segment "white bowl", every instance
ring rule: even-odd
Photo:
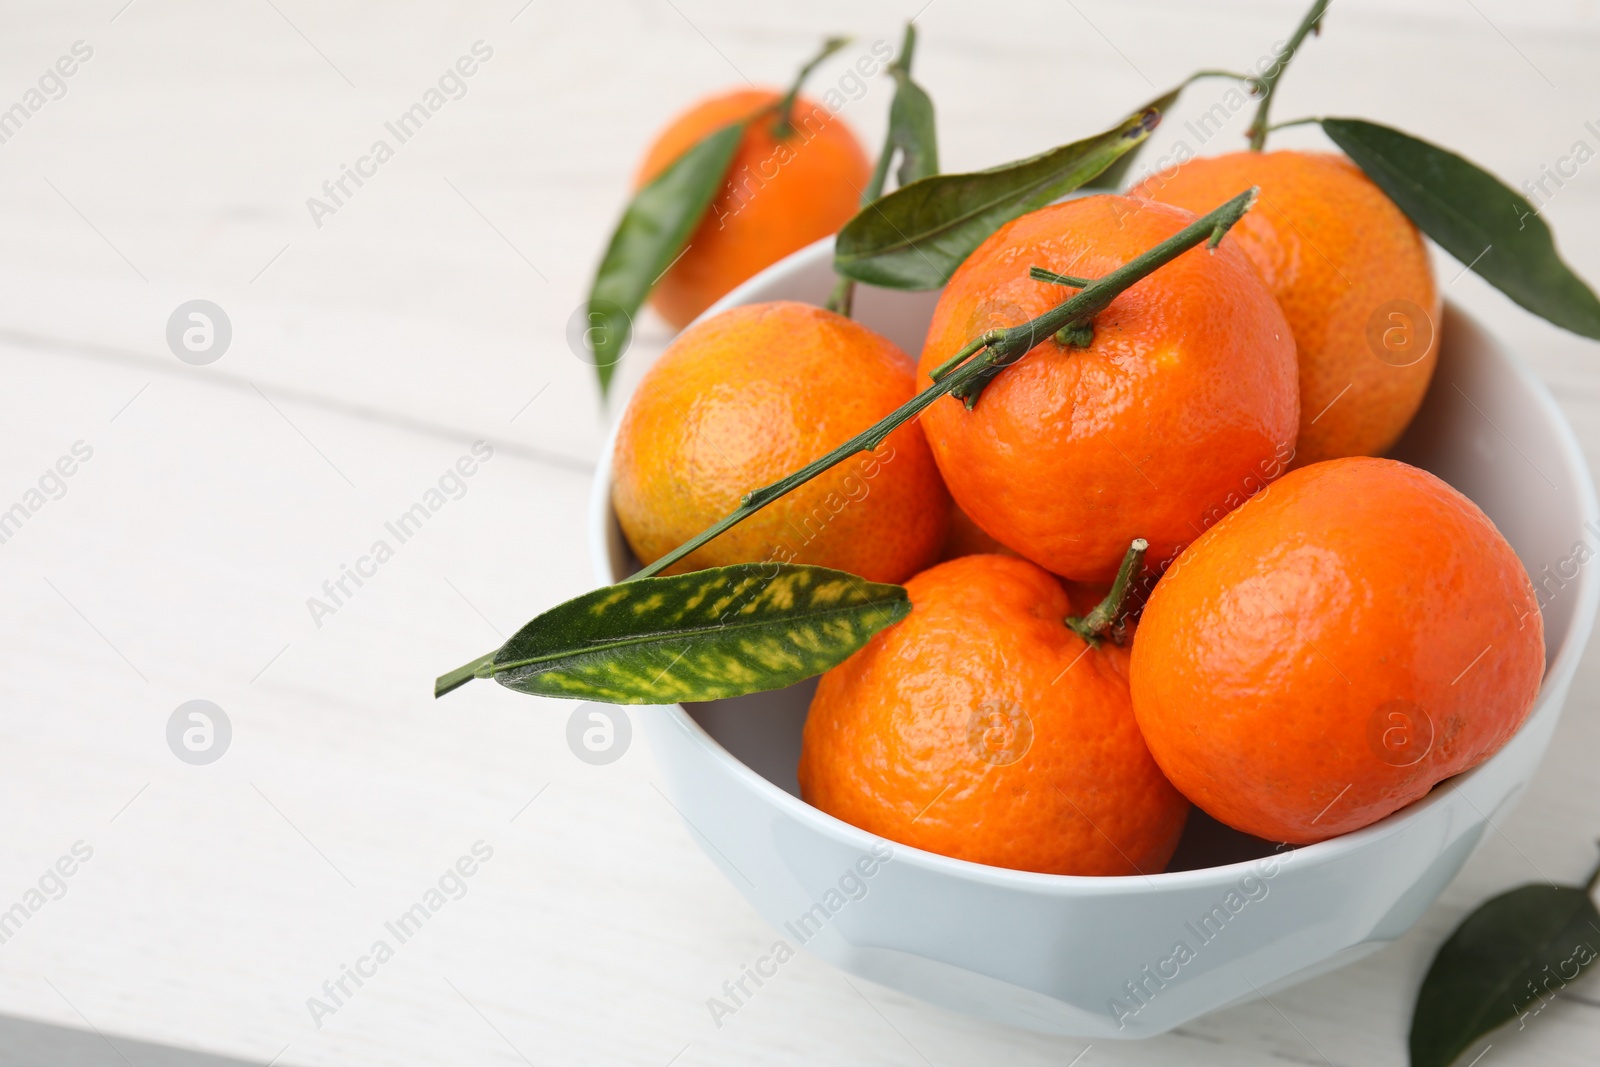
[[[1374,826],[1289,852],[1227,829],[1195,811],[1173,868],[1152,877],[1072,877],[1021,872],[957,860],[889,842],[889,861],[871,858],[885,843],[800,801],[795,773],[802,724],[814,681],[783,691],[706,704],[642,709],[635,713],[668,776],[671,798],[712,860],[793,949],[802,946],[848,972],[962,1012],[1046,1032],[1096,1038],[1153,1036],[1205,1013],[1320,974],[1373,952],[1408,929],[1461,867],[1492,819],[1505,813],[1530,779],[1551,737],[1596,614],[1600,578],[1572,562],[1576,542],[1600,550],[1600,519],[1589,472],[1573,434],[1543,386],[1460,308],[1446,308],[1439,368],[1421,412],[1393,455],[1434,472],[1478,503],[1498,525],[1541,587],[1548,649],[1547,673],[1536,706],[1518,734],[1492,759]],[[779,298],[822,304],[832,285],[831,238],[798,252],[744,284],[706,313]],[[917,356],[937,295],[860,288],[855,316]],[[591,506],[591,545],[599,580],[611,584],[637,568],[610,509],[611,444],[598,470]]]

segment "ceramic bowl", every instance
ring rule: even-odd
[[[1577,561],[1600,553],[1600,527],[1591,476],[1570,428],[1541,383],[1460,307],[1446,306],[1438,371],[1420,413],[1393,455],[1432,471],[1476,501],[1509,539],[1541,590],[1548,652],[1547,671],[1535,708],[1518,734],[1490,760],[1379,823],[1325,842],[1289,850],[1230,831],[1196,811],[1169,872],[1145,877],[1062,877],[990,867],[883,841],[801,802],[795,777],[802,724],[814,683],[728,701],[635,710],[633,714],[663,767],[672,801],[707,854],[773,927],[774,949],[753,964],[765,974],[783,954],[777,943],[812,952],[846,971],[957,1011],[1045,1032],[1092,1038],[1144,1037],[1357,960],[1406,932],[1462,866],[1491,821],[1503,816],[1533,775],[1554,729],[1596,614],[1600,575]],[[822,304],[833,282],[830,239],[802,250],[750,280],[708,312],[780,298]],[[937,295],[861,288],[856,317],[917,356]],[[637,569],[609,506],[611,456],[609,443],[593,490],[590,534],[597,579],[608,584]]]

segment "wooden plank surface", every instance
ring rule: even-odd
[[[704,1004],[770,934],[703,856],[659,793],[644,745],[605,768],[580,764],[563,743],[566,706],[473,686],[437,706],[428,695],[432,675],[489,648],[537,610],[589,587],[582,506],[608,417],[564,334],[648,135],[696,95],[742,82],[782,83],[823,33],[853,32],[857,43],[817,74],[821,86],[921,8],[918,77],[936,97],[947,169],[985,167],[1087,133],[1199,66],[1245,67],[1290,30],[1300,5],[1275,2],[736,4],[723,0],[314,4],[308,0],[31,0],[0,13],[1,108],[82,41],[93,53],[0,150],[1,506],[9,506],[79,442],[93,454],[0,551],[5,700],[0,705],[0,910],[15,901],[80,840],[93,854],[0,950],[0,1015],[0,1041],[61,1041],[53,1062],[153,1063],[152,1045],[280,1064],[1133,1064],[1400,1064],[1413,991],[1438,941],[1467,908],[1498,889],[1542,877],[1572,880],[1591,865],[1600,821],[1596,660],[1587,662],[1541,776],[1416,929],[1391,948],[1347,969],[1135,1046],[1047,1038],[950,1015],[801,957],[720,1029]],[[1276,112],[1373,116],[1456,148],[1518,184],[1600,138],[1600,11],[1585,3],[1341,0],[1287,77]],[[1600,458],[1600,350],[1531,318],[1445,258],[1440,278],[1549,382],[1594,462]],[[305,204],[479,40],[491,51],[465,88],[319,227]],[[1600,989],[1586,979],[1527,1025],[1499,1035],[1481,1063],[1591,1064],[1600,1027]],[[306,1006],[478,842],[492,853],[449,901],[318,1028]],[[479,440],[495,452],[330,615],[307,609]],[[1572,263],[1600,279],[1600,164],[1583,165],[1544,206]],[[163,337],[172,310],[196,297],[220,304],[233,324],[232,347],[209,367],[179,363]],[[232,722],[231,749],[210,766],[185,765],[166,747],[168,717],[190,699],[213,700]],[[1234,148],[1247,116],[1203,144],[1187,123],[1221,97],[1221,86],[1196,89],[1148,153]],[[877,80],[843,114],[872,144],[879,140],[889,90]],[[647,318],[621,376],[626,389],[668,335]],[[100,1046],[36,1024],[108,1035]],[[1279,144],[1313,145],[1318,135],[1294,129]]]

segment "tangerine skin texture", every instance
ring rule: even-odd
[[[1189,547],[1157,585],[1143,613],[1132,658],[1132,693],[1138,722],[1159,765],[1189,799],[1223,823],[1265,839],[1307,844],[1369,825],[1426,794],[1435,783],[1480,764],[1509,739],[1531,710],[1544,670],[1543,629],[1533,586],[1511,547],[1476,505],[1431,474],[1395,461],[1346,457],[1293,471],[1216,525]],[[1393,700],[1412,711],[1409,718],[1391,718]]]
[[[1243,152],[1192,160],[1173,171],[1151,177],[1128,194],[1202,211],[1241,189],[1257,184],[1262,192],[1255,207],[1230,231],[1282,306],[1298,347],[1302,418],[1296,466],[1352,455],[1381,455],[1395,444],[1421,404],[1436,363],[1442,309],[1426,248],[1418,229],[1360,169],[1340,154],[1291,151]],[[1369,321],[1378,316],[1380,338],[1397,322],[1379,309],[1393,300],[1407,300],[1430,318],[1427,349],[1379,358],[1368,336]]]
[[[642,380],[625,411],[616,441],[612,501],[623,532],[639,560],[649,564],[736,509],[743,494],[787,476],[870,426],[912,397],[915,384],[912,360],[888,340],[843,316],[803,303],[777,302],[735,308],[696,325],[675,339]],[[667,569],[672,573],[737,563],[777,560],[838,568],[880,582],[900,582],[938,558],[946,536],[951,504],[919,425],[913,420],[896,429],[876,452],[853,456],[772,503]]]
[[[1091,649],[1063,624],[1074,608],[1056,577],[1023,559],[977,554],[940,564],[907,582],[913,612],[822,677],[804,728],[799,779],[803,799],[825,812],[895,842],[965,860],[1019,870],[1078,875],[1123,875],[1160,872],[1176,848],[1190,805],[1161,775],[1135,726],[1127,685],[1127,653],[1110,642]],[[986,738],[983,731],[998,711],[1002,728]],[[1015,724],[1021,720],[1031,728],[1031,744]]]
[[[651,304],[675,329],[679,330],[734,287],[785,256],[837,231],[855,214],[872,165],[860,142],[844,121],[813,100],[797,97],[791,116],[795,132],[781,140],[773,134],[775,115],[763,116],[749,123],[731,162],[725,182],[692,235],[686,250],[654,287]],[[676,117],[649,147],[635,177],[634,189],[645,185],[702,138],[729,123],[745,119],[781,100],[782,92],[763,89],[742,89],[706,98]]]
[[[1133,538],[1147,538],[1151,565],[1164,564],[1207,526],[1285,469],[1282,457],[1291,456],[1299,414],[1293,341],[1281,311],[1241,252],[1226,237],[1214,252],[1197,246],[1129,288],[1096,317],[1091,345],[1077,349],[1048,338],[993,380],[970,412],[955,398],[938,399],[921,418],[952,497],[981,529],[1020,554],[1067,579],[1109,582]],[[1030,265],[1074,276],[1098,277],[1176,233],[1195,218],[1187,211],[1116,196],[1095,196],[1051,206],[1018,218],[991,235],[957,270],[936,307],[918,369],[925,375],[985,330],[1022,324],[1072,296],[1074,290],[1028,279]]]

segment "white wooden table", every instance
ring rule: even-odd
[[[801,958],[720,1030],[704,1004],[771,935],[705,858],[661,796],[643,744],[609,767],[582,764],[564,744],[567,708],[480,684],[435,704],[430,679],[489,648],[535,612],[590,586],[582,507],[605,423],[587,367],[569,353],[564,334],[649,133],[696,95],[743,81],[783,82],[824,33],[851,31],[857,43],[816,75],[820,87],[921,8],[918,77],[936,96],[946,168],[986,167],[1092,131],[1198,66],[1248,66],[1299,19],[1299,2],[993,4],[967,0],[748,6],[725,0],[497,0],[319,5],[306,0],[12,0],[0,15],[0,109],[12,105],[81,40],[93,53],[0,147],[0,511],[20,501],[76,442],[93,452],[1,546],[0,910],[25,905],[0,949],[0,1061],[9,1064],[812,1064],[1402,1064],[1412,994],[1436,944],[1464,911],[1493,891],[1540,877],[1573,880],[1594,862],[1597,663],[1592,657],[1536,784],[1415,931],[1366,962],[1136,1046],[1048,1038],[956,1017]],[[1274,114],[1345,113],[1377,117],[1460,149],[1519,185],[1585,142],[1600,149],[1600,13],[1590,4],[1465,0],[1336,0],[1325,33],[1295,63]],[[1536,321],[1446,260],[1440,277],[1537,369],[1600,462],[1600,348]],[[1586,980],[1521,1031],[1501,1034],[1481,1063],[1589,1064],[1600,1036],[1600,987]],[[490,50],[464,89],[317,225],[306,205],[479,40]],[[425,924],[316,1025],[306,1002],[351,966],[478,841],[493,852]],[[1600,280],[1600,162],[1570,177],[1545,208],[1572,263]],[[224,308],[234,335],[221,360],[191,367],[169,352],[164,328],[175,307],[199,297]],[[193,698],[224,708],[233,736],[221,760],[194,767],[168,750],[168,717]],[[403,545],[385,531],[482,439],[495,453]],[[1198,87],[1156,137],[1150,159],[1166,153],[1223,88]],[[889,93],[880,79],[844,116],[876,145]],[[79,841],[89,857],[31,912],[27,893]],[[667,335],[647,318],[623,374],[631,383]],[[369,575],[333,603],[322,589],[358,563]],[[1245,114],[1201,150],[1236,147]],[[395,550],[382,564],[360,562],[379,538]]]

